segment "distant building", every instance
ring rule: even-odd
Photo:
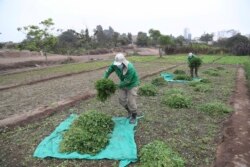
[[[184,31],[184,38],[189,41],[191,41],[192,37],[192,33],[191,35],[190,30],[189,28],[185,28]]]

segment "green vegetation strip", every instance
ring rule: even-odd
[[[248,89],[250,93],[250,57],[248,57],[248,61],[244,63],[244,68],[247,81]]]
[[[71,64],[61,65],[63,66],[49,67],[44,69],[38,70],[28,71],[21,73],[6,75],[4,75],[0,76],[0,84],[1,86],[10,85],[15,85],[32,82],[35,81],[49,78],[57,76],[62,76],[64,75],[77,73],[89,71],[108,66],[110,63],[110,61],[100,61],[96,62],[84,63]]]

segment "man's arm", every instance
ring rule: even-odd
[[[111,73],[114,72],[114,65],[110,65],[112,66],[108,66],[110,67],[105,71],[104,76],[104,78],[108,78]]]

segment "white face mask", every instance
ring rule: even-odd
[[[122,64],[117,66],[121,71],[123,68],[123,62]]]

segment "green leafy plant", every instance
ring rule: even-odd
[[[232,111],[232,109],[228,107],[224,104],[220,102],[210,102],[212,103],[208,103],[200,105],[197,107],[199,111],[207,113],[210,115],[221,115],[225,113],[228,113]]]
[[[177,69],[178,70],[176,70],[172,73],[177,74],[186,74],[185,71]]]
[[[185,74],[186,75],[180,74],[182,75],[177,75],[172,79],[175,80],[184,80],[191,81],[192,79],[193,78],[189,76]]]
[[[151,81],[151,85],[152,84],[156,86],[162,86],[167,85],[167,83],[164,79],[163,77],[158,77],[154,79]]]
[[[172,150],[167,144],[162,141],[160,141],[156,140],[152,142],[142,147],[142,148],[139,152],[139,162],[138,167],[184,167],[185,163],[185,162],[180,155]]]
[[[67,153],[76,152],[83,154],[91,154],[93,155],[99,152],[104,148],[105,148],[109,141],[110,135],[114,127],[114,122],[112,121],[112,117],[107,115],[106,114],[95,111],[88,111],[83,113],[82,113],[72,124],[68,130],[63,135],[62,142],[61,140],[60,147],[60,151],[63,152]]]
[[[156,87],[154,85],[150,84],[146,84],[142,86],[140,88],[139,86],[138,94],[141,96],[155,96],[156,95],[158,91]]]
[[[163,99],[163,103],[164,103],[170,107],[173,108],[189,108],[191,105],[191,99],[181,94],[172,94],[168,96],[165,95]]]
[[[194,91],[201,92],[207,92],[211,91],[211,87],[208,85],[203,84],[199,84],[194,87]]]
[[[112,80],[104,78],[99,80],[95,83],[95,87],[97,91],[97,99],[103,102],[107,100],[111,95],[115,93],[116,89],[116,85],[115,84]]]

